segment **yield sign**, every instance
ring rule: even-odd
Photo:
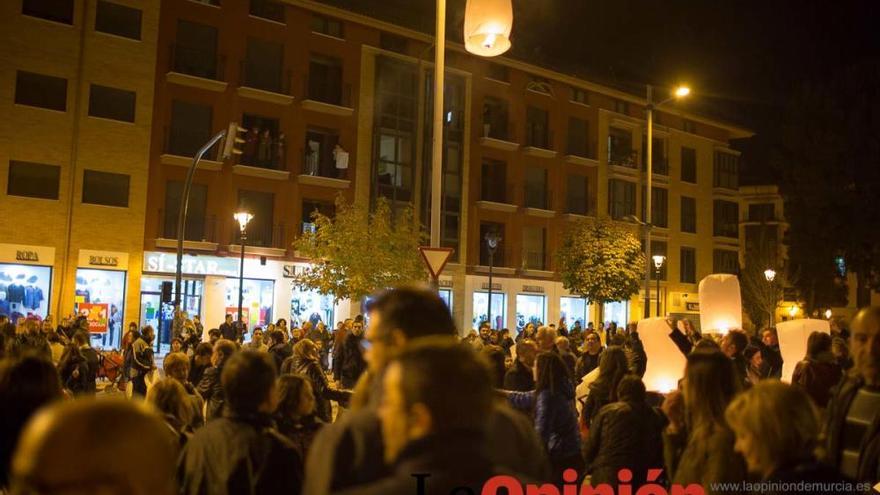
[[[421,246],[419,249],[421,255],[426,264],[431,275],[434,279],[438,278],[454,251],[452,248],[433,247]]]

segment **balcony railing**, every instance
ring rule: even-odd
[[[243,146],[243,153],[239,155],[238,164],[274,170],[287,170],[286,151],[286,142],[283,136],[279,137],[260,135],[255,139],[250,135],[246,137],[246,142]]]
[[[285,15],[284,4],[273,0],[250,0],[250,14],[254,16],[263,18],[282,23],[285,23]]]
[[[546,270],[547,266],[545,253],[541,252],[534,252],[524,251],[522,254],[522,268],[525,270]]]
[[[526,138],[526,146],[550,150],[553,150],[553,132],[542,126],[536,125],[532,123],[527,123]]]
[[[592,146],[588,142],[570,141],[567,147],[566,153],[570,155],[584,158],[595,159],[595,151]]]
[[[652,173],[657,174],[664,175],[668,175],[668,158],[664,155],[655,154],[652,161]],[[641,160],[642,169],[646,171],[647,167],[645,158],[646,154],[646,151],[642,151]]]
[[[352,108],[352,88],[351,84],[338,81],[326,81],[319,78],[314,78],[310,75],[306,75],[304,82],[304,86],[303,93],[307,99],[344,107]]]
[[[282,70],[274,66],[263,64],[258,64],[251,61],[245,60],[240,63],[240,78],[239,85],[285,95],[290,95],[290,88],[291,70]]]
[[[547,209],[548,205],[546,187],[534,185],[525,185],[525,206],[529,208]]]
[[[489,179],[484,178],[481,187],[481,194],[480,199],[483,201],[487,201],[499,203],[508,203],[507,191],[508,187],[504,184],[496,184]]]
[[[304,175],[346,180],[348,179],[348,168],[344,169],[340,169],[336,167],[336,162],[331,151],[319,152],[311,152],[304,149],[301,151],[302,161],[301,175]]]
[[[609,149],[609,156],[608,161],[610,165],[620,166],[634,169],[637,168],[637,152],[631,148],[621,147],[613,147]]]
[[[287,249],[286,238],[286,225],[280,222],[279,224],[267,225],[262,226],[253,224],[249,224],[247,231],[247,239],[246,246],[282,249]],[[238,223],[233,222],[232,237],[232,244],[241,244],[241,238]]]
[[[190,210],[187,217],[184,235],[185,241],[208,242],[216,242],[217,219],[216,215],[208,215],[198,218],[194,217]],[[167,210],[159,209],[157,217],[157,237],[168,239],[177,239],[177,223],[179,212],[178,210]]]
[[[482,136],[494,139],[511,142],[516,142],[515,127],[505,119],[503,121],[495,119],[484,119],[483,126],[483,132]]]
[[[225,57],[201,49],[197,49],[177,44],[172,44],[170,48],[170,58],[172,71],[185,74],[220,81],[225,81]]]
[[[164,129],[164,152],[169,154],[188,157],[192,157],[211,137],[211,130],[185,129],[166,126]],[[204,158],[209,160],[214,159],[215,155],[210,149]]]

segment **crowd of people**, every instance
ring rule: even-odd
[[[372,299],[366,317],[343,321],[332,333],[322,323],[288,329],[286,320],[247,332],[230,317],[203,339],[192,338],[202,332],[191,320],[177,326],[171,352],[156,364],[153,328],[131,325],[125,339],[123,379],[131,384],[131,400],[120,394],[96,394],[95,355],[86,329],[74,322],[54,329],[51,323],[0,321],[0,431],[0,489],[11,493],[240,494],[419,494],[486,493],[484,486],[506,487],[488,493],[526,493],[522,486],[548,484],[540,493],[578,493],[576,485],[608,486],[608,493],[634,493],[652,484],[651,493],[697,484],[706,493],[789,493],[868,492],[880,478],[880,306],[861,310],[846,330],[809,335],[806,354],[788,384],[780,380],[783,362],[774,328],[752,335],[737,329],[722,336],[701,334],[691,322],[669,320],[669,337],[687,360],[677,390],[664,394],[646,389],[642,379],[649,359],[664,359],[646,354],[636,327],[527,324],[517,335],[485,325],[461,338],[446,305],[434,292],[403,286]],[[794,491],[785,483],[806,482]]]

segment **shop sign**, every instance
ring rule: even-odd
[[[235,277],[239,276],[239,260],[235,258],[226,258],[210,256],[196,256],[184,254],[182,262],[182,273],[192,275],[217,275]],[[144,272],[176,273],[177,254],[160,252],[145,252],[144,263]]]
[[[522,290],[524,292],[540,293],[544,293],[545,291],[544,287],[540,286],[528,285],[523,285]]]
[[[686,310],[689,311],[696,311],[696,312],[700,311],[700,306],[699,302],[686,302]]]
[[[78,303],[77,308],[78,314],[85,317],[88,323],[90,333],[106,333],[108,328],[109,305],[106,303]]]
[[[493,283],[491,289],[491,290],[496,291],[501,291],[502,287],[500,283]],[[489,284],[487,283],[483,283],[482,285],[482,289],[485,290],[489,290]]]
[[[301,265],[285,264],[282,269],[282,274],[284,278],[293,278],[296,276],[301,274],[305,271],[306,267]]]
[[[108,266],[115,267],[119,265],[119,258],[115,256],[89,256],[89,265],[96,266]]]
[[[16,262],[26,264],[53,264],[55,251],[52,247],[29,246],[12,244],[0,244],[0,262]]]
[[[438,283],[439,287],[444,288],[452,288],[453,286],[453,282],[452,280],[440,279]]]
[[[79,261],[78,266],[84,268],[88,267],[109,268],[113,268],[121,270],[127,270],[128,266],[128,253],[123,252],[103,251],[81,249],[79,252]]]

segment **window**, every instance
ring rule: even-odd
[[[306,133],[305,152],[303,159],[303,167],[302,174],[307,175],[344,179],[347,177],[347,169],[341,169],[337,167],[336,161],[334,155],[334,149],[339,143],[339,136],[337,131],[315,128],[309,128]]]
[[[97,171],[93,170],[84,170],[83,179],[82,203],[120,207],[128,207],[129,201],[129,192],[130,176],[125,174],[121,174]]]
[[[343,24],[341,21],[317,15],[313,15],[311,21],[311,28],[312,32],[318,33],[342,39],[344,38],[344,31]]]
[[[683,120],[683,128],[684,132],[695,134],[696,134],[696,123],[690,120]]]
[[[608,140],[608,162],[612,165],[622,166],[632,168],[636,168],[635,153],[632,144],[632,134],[630,130],[613,127],[610,126]]]
[[[567,154],[583,157],[591,157],[588,140],[589,132],[589,125],[587,121],[579,118],[569,117],[567,144]]]
[[[484,101],[483,110],[483,131],[485,137],[502,140],[511,140],[514,138],[509,134],[508,115],[508,105],[507,101],[492,97],[486,97]]]
[[[696,283],[696,249],[689,247],[680,247],[680,283]]]
[[[213,232],[209,232],[207,213],[207,185],[203,184],[193,183],[190,190],[185,226],[184,239],[191,241],[214,241]],[[160,235],[167,239],[177,239],[177,227],[183,187],[183,183],[178,181],[169,181],[166,185],[166,190],[164,208],[164,228]]]
[[[515,310],[516,314],[516,328],[519,333],[527,324],[531,323],[537,327],[541,323],[546,322],[546,296],[542,295],[521,294],[517,294]]]
[[[247,244],[253,246],[269,247],[273,246],[273,231],[274,193],[244,190],[239,190],[238,199],[238,208],[242,211],[247,211],[254,216],[247,226]],[[238,223],[233,221],[236,242],[240,242],[240,232]]]
[[[381,56],[376,58],[376,88],[374,102],[374,134],[377,140],[373,147],[372,198],[384,197],[392,201],[392,208],[398,203],[411,201],[414,184],[413,164],[415,160],[415,145],[418,114],[418,102],[419,86],[416,65],[387,57]]]
[[[695,198],[682,196],[680,199],[681,201],[680,217],[681,224],[680,228],[682,232],[691,233],[696,233],[696,202]]]
[[[572,87],[571,90],[572,91],[571,100],[573,102],[580,103],[585,105],[589,105],[589,95],[587,91],[579,88]]]
[[[614,111],[621,114],[628,115],[629,113],[629,106],[628,102],[621,100],[614,100]]]
[[[286,93],[288,89],[282,80],[283,54],[283,45],[271,42],[249,37],[247,41],[246,58],[243,64],[243,85],[254,88],[277,93]]]
[[[769,222],[775,220],[775,207],[773,203],[764,203],[762,204],[750,204],[748,211],[748,220],[752,222]]]
[[[651,222],[654,227],[664,228],[668,228],[668,190],[652,186],[652,207]],[[645,218],[646,204],[645,187],[642,187],[641,195],[642,201],[642,218]]]
[[[523,229],[523,256],[522,265],[525,270],[547,270],[545,251],[546,247],[546,229],[542,227],[525,226]]]
[[[652,257],[657,255],[662,256],[666,259],[660,269],[659,274],[654,266],[653,259],[649,260],[651,262],[652,276],[656,280],[667,281],[667,267],[669,263],[669,259],[667,251],[667,242],[665,241],[652,240],[651,245],[651,249]]]
[[[142,14],[141,10],[109,2],[102,0],[97,1],[95,24],[95,31],[116,35],[135,40],[141,40],[141,26]]]
[[[723,237],[738,238],[738,206],[737,202],[718,200],[714,200],[713,235]]]
[[[242,118],[242,127],[248,130],[244,137],[245,142],[241,147],[242,153],[239,157],[238,162],[240,164],[276,170],[286,170],[286,138],[280,130],[279,120],[275,118],[269,118],[251,114],[244,114]]]
[[[485,266],[489,266],[489,252],[486,240],[486,236],[491,232],[497,234],[501,239],[495,251],[493,260],[494,266],[505,266],[505,258],[504,254],[505,250],[505,239],[504,224],[493,222],[480,222],[480,233],[478,241],[480,245],[480,259],[479,264]]]
[[[61,111],[66,111],[67,85],[67,79],[23,71],[17,71],[15,97],[15,103],[25,105]]]
[[[166,147],[168,153],[181,156],[193,156],[204,143],[211,137],[212,121],[212,107],[173,99],[170,130]]]
[[[681,180],[684,182],[697,183],[697,174],[696,151],[694,148],[681,147]]]
[[[569,174],[567,179],[566,204],[566,212],[581,215],[585,215],[589,214],[589,197],[588,176]]]
[[[22,14],[66,24],[73,24],[74,10],[74,0],[22,0]]]
[[[738,255],[737,251],[719,249],[715,249],[713,253],[713,273],[721,273],[738,274],[739,270]]]
[[[652,149],[652,174],[668,175],[668,162],[666,158],[665,147],[666,142],[664,139],[655,137],[651,139],[653,144]],[[643,170],[647,170],[647,138],[644,134],[642,137],[642,148],[641,159]]]
[[[322,56],[313,54],[310,58],[308,81],[308,98],[314,100],[336,105],[349,104],[343,101],[342,60],[335,58]]]
[[[59,196],[60,176],[61,166],[19,161],[10,161],[7,190],[7,195],[57,200]]]
[[[285,23],[285,12],[283,3],[273,0],[250,0],[250,14],[256,17],[267,19],[281,23]]]
[[[172,48],[173,71],[209,79],[222,80],[222,70],[217,53],[218,33],[216,27],[178,19],[176,41]]]
[[[714,157],[714,179],[713,186],[716,187],[731,189],[738,189],[738,165],[739,157],[733,154],[719,151],[716,151]]]
[[[628,216],[635,214],[636,201],[635,194],[635,183],[617,179],[611,179],[609,182],[609,215],[614,219],[618,220]]]
[[[482,164],[481,175],[481,200],[503,203],[507,203],[506,165],[503,161],[484,159]]]
[[[316,226],[312,215],[316,212],[333,219],[335,215],[335,206],[333,203],[310,200],[303,200],[302,205],[302,233],[310,232],[314,233],[316,230]]]
[[[407,53],[408,42],[406,38],[388,33],[382,32],[380,35],[380,48],[390,51],[405,54]]]
[[[549,115],[547,111],[540,108],[529,106],[527,109],[526,123],[527,131],[526,145],[539,148],[547,149],[551,149],[549,126]]]
[[[525,177],[525,206],[531,208],[548,209],[547,192],[547,169],[536,167],[527,167]]]
[[[494,80],[504,82],[509,82],[509,71],[508,67],[500,64],[491,63],[489,64],[487,77]]]
[[[98,117],[133,123],[135,119],[135,113],[136,93],[132,91],[128,91],[94,84],[90,84],[89,109],[89,116]]]

